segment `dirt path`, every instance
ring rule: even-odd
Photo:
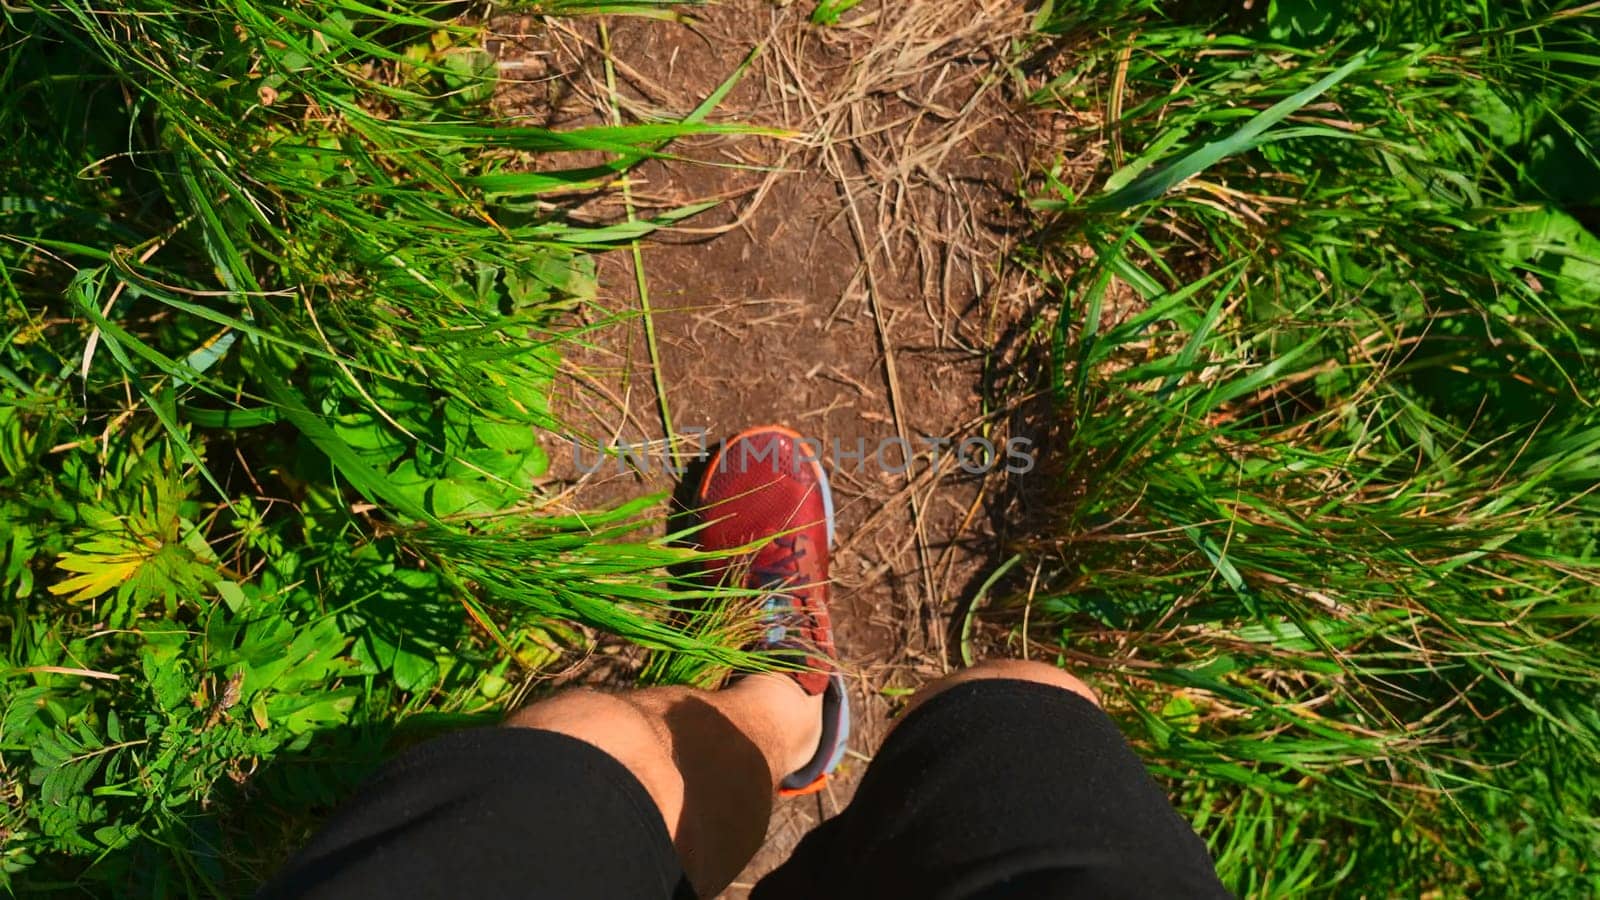
[[[850,671],[857,722],[850,758],[829,792],[781,805],[765,849],[727,896],[740,897],[817,822],[843,807],[902,693],[950,668],[949,614],[994,557],[981,504],[988,476],[965,473],[948,449],[933,463],[934,438],[955,444],[987,433],[981,393],[985,354],[1026,309],[1026,298],[998,289],[1018,185],[1038,124],[1016,111],[1003,61],[1027,25],[1021,4],[993,0],[866,2],[845,15],[843,27],[819,28],[806,21],[813,4],[733,0],[693,10],[693,24],[620,18],[568,20],[542,32],[536,21],[504,24],[503,66],[531,82],[505,94],[509,110],[561,126],[682,117],[750,58],[749,68],[710,118],[782,128],[788,138],[721,137],[674,144],[672,153],[711,165],[672,161],[644,165],[629,186],[640,216],[712,199],[720,205],[644,245],[642,257],[668,409],[678,436],[700,429],[712,441],[752,424],[782,422],[823,443],[833,475],[840,529],[833,569],[838,644]],[[596,317],[630,317],[596,332],[592,347],[573,358],[559,412],[601,438],[652,443],[658,452],[648,473],[578,472],[569,447],[552,447],[555,473],[573,483],[572,505],[587,508],[675,486],[659,464],[668,451],[630,253],[602,257]],[[621,219],[616,193],[588,213]],[[617,93],[608,87],[604,48],[609,43]],[[915,447],[916,462],[907,470],[901,447]]]

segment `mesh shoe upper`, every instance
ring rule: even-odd
[[[762,644],[801,650],[811,671],[796,673],[796,679],[809,694],[821,694],[827,685],[834,649],[827,605],[831,505],[822,466],[792,430],[770,427],[747,431],[729,440],[709,463],[699,491],[700,514],[705,524],[698,536],[702,547],[711,551],[730,550],[772,538],[749,557],[725,560],[710,576],[721,581],[735,573],[744,580],[741,586],[768,593],[768,634]]]

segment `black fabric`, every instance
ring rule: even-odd
[[[418,746],[387,766],[258,894],[262,897],[367,898],[551,898],[555,900],[690,900],[694,897],[681,868],[664,820],[643,786],[619,762],[591,745],[563,735],[523,728],[484,728],[453,733]]]
[[[957,686],[927,701],[896,727],[869,768],[850,807],[803,839],[789,861],[755,887],[754,900],[925,898],[969,900],[1226,897],[1203,844],[1171,807],[1107,715],[1071,692],[1027,682],[991,680]],[[620,764],[590,745],[556,734],[505,727],[465,732],[419,746],[389,767],[262,891],[264,896],[369,897],[373,896],[657,900],[691,897],[664,822],[642,786]]]
[[[895,728],[869,767],[850,806],[805,837],[786,863],[757,885],[751,900],[802,898],[932,898],[936,900],[1008,900],[1012,898],[1226,898],[1204,844],[1174,810],[1107,715],[1085,699],[1062,689],[1024,681],[986,680],[955,686],[920,706]]]

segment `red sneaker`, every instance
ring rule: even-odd
[[[725,442],[709,462],[697,495],[703,526],[697,535],[703,550],[730,551],[753,544],[753,553],[725,559],[708,576],[719,582],[730,577],[742,577],[742,587],[761,592],[768,632],[757,647],[795,654],[806,669],[789,673],[809,695],[823,695],[823,736],[812,762],[783,781],[781,793],[800,794],[818,791],[843,756],[849,721],[843,681],[834,661],[835,651],[827,603],[829,557],[834,531],[833,505],[826,475],[815,447],[809,447],[797,432],[776,425],[748,429]]]

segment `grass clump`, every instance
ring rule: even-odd
[[[1600,772],[1600,560],[1596,556],[1600,454],[1597,216],[1600,14],[1592,5],[1453,3],[1423,5],[1283,3],[1212,19],[1175,4],[1144,4],[1138,17],[1094,5],[1046,10],[1044,26],[1067,44],[1070,62],[1036,99],[1083,112],[1105,151],[1095,196],[1081,197],[1054,179],[1036,203],[1050,221],[1030,260],[1059,296],[1057,315],[1035,335],[1051,356],[1047,380],[1063,420],[1049,467],[1059,511],[1049,532],[1024,539],[1044,571],[1031,612],[1069,663],[1102,669],[1126,724],[1179,786],[1181,808],[1210,839],[1226,883],[1243,895],[1577,896],[1598,891]]]
[[[566,199],[603,187],[680,134],[720,127],[675,122],[556,132],[504,120],[490,106],[497,66],[454,6],[434,4],[175,3],[153,0],[107,8],[72,2],[5,7],[6,52],[0,63],[0,178],[0,604],[5,657],[0,663],[0,884],[19,892],[72,886],[136,894],[249,892],[313,805],[329,803],[374,761],[391,734],[493,713],[531,672],[584,638],[557,619],[617,632],[639,643],[725,663],[739,656],[667,619],[683,596],[662,573],[687,551],[633,534],[642,504],[591,517],[549,516],[538,483],[548,464],[539,436],[557,427],[546,401],[567,333],[556,322],[594,292],[590,250],[648,234],[660,221],[580,222],[565,214]],[[662,5],[639,2],[620,10],[659,15]]]

